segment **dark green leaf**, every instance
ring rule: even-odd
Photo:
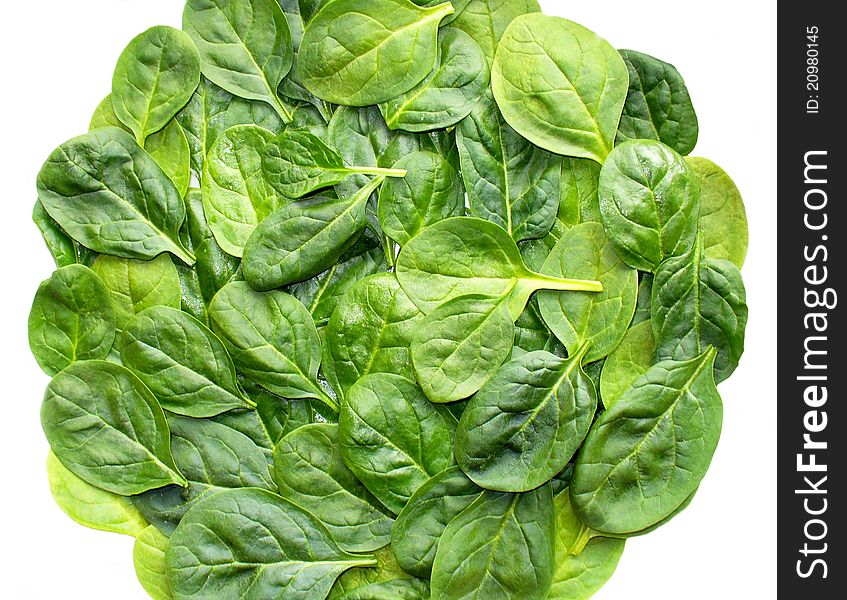
[[[415,491],[433,475],[450,466],[453,460],[450,429],[444,417],[413,382],[401,376],[383,373],[367,375],[359,380],[346,396],[339,418],[339,442],[345,463],[383,505],[396,514],[401,511]]]
[[[137,377],[123,367],[106,361],[84,361],[74,363],[56,375],[47,387],[41,411],[42,426],[55,454],[69,470],[90,484],[117,494],[130,495],[172,484],[185,485],[185,479],[178,471],[171,454],[168,425],[163,412],[152,394]]]
[[[125,131],[112,127],[104,127],[66,142],[51,154],[38,176],[39,198],[47,211],[70,236],[94,251],[130,258],[150,259],[164,252],[170,252],[188,264],[194,264],[194,258],[180,243],[179,230],[185,217],[185,209],[179,193],[161,167]]]
[[[698,486],[708,467],[717,444],[722,422],[722,405],[712,373],[716,352],[710,347],[700,356],[686,362],[666,361],[657,363],[628,390],[621,399],[599,417],[592,428],[578,456],[570,490],[572,503],[580,520],[596,531],[619,535],[636,533],[663,520],[676,510]]]
[[[431,583],[433,597],[469,600],[473,598],[484,598],[488,600],[544,600],[550,587],[555,566],[554,554],[555,518],[551,486],[547,485],[525,494],[508,494],[493,492],[485,492],[447,526],[439,544],[434,563]]]
[[[281,439],[274,452],[274,475],[281,495],[307,510],[322,522],[339,545],[345,550],[353,552],[373,551],[389,544],[393,517],[388,512],[346,466],[341,456],[338,440],[338,425],[321,423],[301,427]]]
[[[195,505],[173,533],[166,555],[167,572],[176,598],[240,598],[256,600],[268,598],[287,600],[309,597],[324,598],[337,577],[346,569],[374,564],[373,557],[348,554],[338,547],[324,526],[311,515],[288,501],[268,491],[255,489],[242,489],[219,493]],[[246,535],[251,541],[244,544]]]
[[[463,413],[456,433],[455,450],[457,461],[467,475],[479,485],[488,489],[518,492],[534,489],[564,469],[587,434],[597,407],[596,392],[580,366],[588,347],[583,347],[566,360],[543,351],[531,352],[503,365],[497,373],[470,401]]]
[[[629,74],[629,90],[617,134],[617,143],[633,139],[649,139],[661,141],[683,155],[689,154],[696,144],[699,130],[697,117],[683,79],[674,66],[646,54],[630,50],[621,50],[620,53],[626,64]]]
[[[75,361],[106,358],[115,339],[116,327],[115,310],[108,290],[100,278],[90,268],[73,264],[61,268],[39,286],[29,315],[28,330],[30,349],[43,370],[50,375],[54,375]]]

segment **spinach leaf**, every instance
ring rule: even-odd
[[[565,224],[570,226],[586,222],[602,222],[600,213],[598,191],[601,166],[592,160],[569,157],[564,157],[562,161],[561,176],[560,201],[557,218]]]
[[[521,313],[530,295],[539,289],[594,291],[602,291],[600,282],[562,279],[532,272],[525,265],[515,242],[504,229],[493,223],[472,217],[454,217],[436,223],[425,229],[402,248],[398,258],[396,271],[398,280],[413,302],[425,313],[430,313],[441,304],[455,297],[472,294],[499,296],[511,293],[510,305],[515,319]]]
[[[589,347],[583,346],[565,360],[544,351],[531,352],[504,364],[496,374],[470,401],[462,414],[455,436],[455,451],[458,464],[475,483],[487,489],[516,492],[529,491],[548,481],[566,466],[587,434],[597,408],[597,399],[594,387],[580,367]]]
[[[152,307],[138,314],[127,326],[123,333],[121,356],[123,364],[135,373],[156,396],[163,408],[173,413],[199,418],[210,417],[235,408],[254,407],[253,403],[245,397],[237,385],[235,368],[223,344],[206,326],[182,311],[167,307]]]
[[[48,375],[54,375],[75,361],[106,358],[114,342],[116,330],[116,315],[108,290],[100,278],[90,268],[80,265],[72,264],[59,269],[39,286],[28,318],[28,334],[30,348],[39,365]]]
[[[660,142],[639,140],[626,142],[616,147],[601,170],[599,184],[599,198],[602,221],[610,240],[623,261],[631,267],[644,271],[654,271],[666,257],[682,254],[692,247],[697,230],[700,206],[700,182],[680,155]]]
[[[199,181],[202,177],[205,158],[219,136],[227,130],[238,125],[255,125],[276,134],[282,130],[284,125],[278,114],[264,102],[253,101],[235,96],[203,77],[187,105],[175,116],[185,134],[190,148],[191,170]]]
[[[274,452],[274,475],[281,496],[306,509],[323,523],[342,549],[352,552],[362,552],[375,550],[389,544],[393,517],[366,488],[346,466],[341,456],[338,438],[338,425],[320,423],[301,427],[282,438]]]
[[[552,586],[548,595],[548,600],[573,600],[588,599],[612,576],[624,549],[625,540],[599,537],[591,537],[591,531],[577,519],[572,507],[568,490],[566,489],[554,497],[554,505],[556,512],[556,543],[555,547],[556,565]]]
[[[470,0],[462,11],[457,9],[453,23],[453,27],[459,28],[473,37],[483,49],[490,64],[494,59],[498,44],[506,29],[513,19],[521,15],[529,13],[537,13],[541,11],[538,0]]]
[[[747,253],[748,241],[748,229],[746,212],[742,198],[736,185],[725,171],[708,159],[690,157],[685,160],[699,179],[701,191],[701,203],[699,222],[699,228],[703,235],[705,255],[710,258],[729,260],[741,270]]]
[[[560,154],[591,159],[602,164],[613,148],[619,119],[627,94],[628,76],[626,66],[620,55],[609,43],[584,27],[566,19],[538,14],[529,14],[515,18],[502,35],[492,69],[492,87],[497,103],[507,122],[520,134],[531,142],[547,150]]]
[[[698,236],[697,242],[686,254],[665,260],[656,272],[652,292],[652,325],[656,343],[656,359],[686,360],[696,358],[709,346],[716,348],[715,377],[717,382],[725,380],[736,368],[744,349],[744,337],[748,313],[745,288],[738,268],[732,262],[707,258],[704,254],[702,237]]]
[[[298,66],[303,85],[317,97],[332,103],[355,106],[368,106],[389,100],[408,91],[424,79],[436,64],[438,26],[442,19],[455,11],[448,2],[429,8],[418,7],[409,0],[372,0],[363,4],[357,0],[334,0],[319,11],[305,29],[299,50]]]
[[[358,243],[329,269],[310,279],[290,286],[289,292],[306,306],[319,328],[326,325],[335,309],[347,293],[360,281],[371,275],[385,271],[385,258],[381,248],[367,247],[357,248]]]
[[[469,116],[459,124],[457,138],[464,182],[468,192],[469,206],[471,215],[494,222],[508,231],[516,241],[543,237],[549,232],[558,209],[560,180],[561,158],[535,146],[516,133],[504,120],[489,91],[478,103]]]
[[[652,324],[648,319],[630,327],[615,350],[610,354],[605,363],[600,379],[600,391],[604,408],[609,409],[625,394],[630,387],[648,371],[653,364],[653,359],[656,349],[655,340],[653,334]]]
[[[221,289],[212,301],[209,310],[212,327],[221,337],[238,370],[246,376],[272,392],[288,398],[317,398],[334,411],[338,410],[337,404],[317,383],[317,374],[321,359],[321,344],[313,321],[307,309],[291,295],[280,291],[262,293],[253,291],[246,282],[232,282]]]
[[[172,436],[172,449],[175,462],[189,482],[189,495],[192,500],[227,489],[238,488],[259,488],[276,491],[276,486],[271,475],[268,461],[264,449],[248,436],[227,424],[205,419],[199,420],[177,416],[169,416],[168,420]]]
[[[399,515],[392,529],[391,536],[392,548],[402,569],[413,575],[424,578],[430,578],[438,544],[448,524],[482,494],[483,490],[467,477],[458,466],[453,466],[435,475],[417,489]]]
[[[503,296],[489,296],[474,294],[455,298],[441,305],[424,318],[413,339],[410,349],[412,361],[417,379],[426,395],[433,402],[444,403],[464,399],[478,391],[491,377],[511,352],[515,335],[514,319],[510,310],[508,294]]]
[[[717,444],[722,422],[722,405],[712,374],[716,351],[709,347],[700,356],[688,361],[663,361],[654,365],[608,410],[602,413],[591,429],[577,458],[570,490],[572,504],[580,520],[596,531],[619,535],[636,533],[661,521],[677,509],[698,486],[708,467]]]
[[[261,221],[284,203],[265,179],[262,169],[261,154],[266,144],[273,140],[273,133],[253,125],[243,125],[228,129],[216,139],[205,159],[202,183],[202,194],[204,214],[217,242],[226,253],[241,258],[247,240]]]
[[[415,379],[409,349],[414,331],[420,326],[423,316],[402,289],[393,274],[385,273],[364,278],[341,298],[328,323],[325,335],[325,355],[323,363],[324,374],[340,397],[345,397],[350,389],[359,379],[371,373],[391,373]]]
[[[44,241],[53,258],[57,268],[63,267],[81,262],[80,250],[88,250],[78,246],[76,242],[70,238],[46,211],[40,200],[36,200],[33,210],[32,219],[41,233]]]
[[[166,574],[165,553],[170,539],[162,533],[155,526],[149,525],[136,538],[133,550],[133,562],[138,581],[153,600],[170,600],[174,597]]]
[[[323,525],[314,517],[292,503],[268,491],[257,489],[239,489],[216,494],[194,506],[173,533],[165,556],[168,575],[176,598],[271,598],[290,599],[310,596],[324,598],[337,576],[350,567],[373,565],[375,561],[369,556],[348,554],[339,548]],[[244,535],[252,532],[251,543],[244,544]]]
[[[450,466],[453,461],[450,429],[443,415],[427,399],[415,383],[399,375],[382,373],[363,376],[347,393],[339,417],[339,444],[344,461],[353,473],[384,506],[395,514],[400,513],[416,490],[432,476]]]
[[[683,155],[689,154],[695,147],[699,131],[697,118],[684,80],[674,66],[646,54],[630,50],[620,50],[629,74],[629,90],[617,134],[617,144],[632,139],[649,139],[661,141]]]
[[[189,100],[199,83],[200,75],[200,56],[190,37],[184,32],[165,26],[159,26],[149,29],[132,40],[120,56],[112,79],[112,102],[116,116],[133,132],[138,143],[143,146],[149,135],[163,129]]]
[[[100,278],[108,290],[115,310],[116,320],[118,330],[123,330],[136,313],[155,306],[166,306],[178,309],[181,305],[181,291],[179,277],[174,264],[168,256],[162,255],[151,261],[142,261],[102,255],[93,262],[92,269]]]
[[[245,245],[243,263],[243,275],[253,288],[260,291],[275,289],[288,284],[306,280],[322,272],[327,263],[335,263],[367,226],[366,205],[370,196],[385,180],[385,176],[379,176],[349,198],[315,197],[289,204],[272,214],[257,227]]]
[[[436,66],[416,87],[383,103],[379,106],[389,128],[417,132],[427,131],[452,127],[467,116],[488,87],[490,75],[484,52],[471,36],[461,30],[453,28],[444,28],[439,32]]]
[[[555,517],[551,485],[546,485],[524,494],[507,494],[487,491],[448,524],[439,543],[432,572],[432,592],[434,598],[484,598],[492,600],[523,598],[529,600],[544,600],[547,596],[555,566],[554,554]]]
[[[54,500],[61,510],[76,522],[89,528],[133,536],[140,534],[147,526],[147,522],[127,498],[91,485],[76,475],[63,465],[53,452],[49,452],[47,460],[47,473],[50,490]]]
[[[338,184],[351,174],[380,175],[391,177],[404,177],[407,173],[403,170],[363,166],[347,166],[341,156],[314,134],[302,130],[284,132],[266,145],[263,151],[262,165],[263,173],[270,184],[282,195],[289,198],[300,198],[318,189]]]
[[[262,101],[270,105],[287,124],[291,119],[290,109],[278,98],[277,89],[281,81],[291,69],[293,58],[293,46],[287,20],[276,0],[188,0],[183,15],[183,28],[194,41],[199,52],[202,72],[205,77],[228,92],[245,99]]]
[[[150,259],[164,252],[170,252],[191,266],[195,259],[179,242],[179,229],[186,215],[182,199],[171,181],[154,159],[141,148],[129,134],[117,128],[105,127],[75,138],[63,144],[52,153],[38,175],[37,186],[40,200],[51,217],[74,239],[97,252],[132,258]]]
[[[92,360],[73,363],[55,376],[48,385],[41,410],[42,427],[54,453],[70,471],[88,483],[107,491],[122,495],[136,494],[170,484],[185,485],[185,479],[178,471],[171,454],[168,427],[163,411],[152,394],[137,377],[124,367],[109,362]]]
[[[620,260],[600,224],[588,222],[575,226],[564,233],[543,265],[541,272],[556,277],[597,280],[603,285],[600,293],[574,292],[565,294],[543,291],[538,294],[538,304],[545,322],[571,354],[585,343],[591,345],[585,357],[585,363],[597,361],[608,355],[618,344],[625,333],[634,313],[638,290],[638,273]]]
[[[190,184],[190,148],[185,134],[177,121],[172,119],[163,129],[147,138],[144,148],[150,154],[172,181],[180,197],[185,197]]]
[[[460,216],[464,214],[464,191],[457,170],[445,159],[431,151],[420,151],[411,153],[398,161],[394,166],[407,172],[406,178],[387,179],[380,189],[378,213],[380,226],[387,235],[402,246],[428,225],[452,216]]]

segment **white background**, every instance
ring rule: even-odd
[[[776,2],[714,0],[706,4],[671,0],[609,1],[541,0],[545,12],[565,16],[599,33],[618,48],[636,49],[672,62],[685,77],[700,120],[700,141],[693,154],[713,159],[731,174],[745,198],[750,224],[750,249],[744,271],[750,309],[746,351],[738,371],[719,388],[725,404],[724,432],[710,471],[690,509],[655,533],[629,541],[617,572],[595,599],[711,600],[717,597],[766,599],[775,597],[776,511],[775,493],[776,403],[775,366],[776,188]],[[5,3],[0,50],[3,72],[0,94],[0,173],[3,228],[0,237],[4,274],[0,302],[3,401],[0,457],[3,467],[0,494],[2,526],[0,597],[12,599],[129,600],[146,598],[133,577],[130,538],[89,530],[72,522],[52,503],[43,466],[47,448],[39,423],[39,405],[47,380],[27,350],[26,319],[38,282],[49,276],[54,266],[29,215],[35,198],[35,175],[54,146],[85,131],[92,111],[109,90],[114,63],[128,41],[149,26],[164,24],[180,27],[182,2],[176,0],[42,0]]]

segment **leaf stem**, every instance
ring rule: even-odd
[[[285,103],[277,94],[273,94],[273,99],[274,101],[272,105],[275,110],[285,124],[289,124],[293,119],[292,113],[290,108]]]
[[[537,282],[537,289],[565,291],[602,292],[603,287],[600,281],[559,278],[539,274],[535,274],[534,278]]]
[[[352,167],[352,169],[359,173],[367,175],[383,175],[387,177],[396,177],[401,178],[407,176],[407,171],[402,169],[392,169],[376,167]]]

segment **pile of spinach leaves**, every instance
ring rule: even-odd
[[[82,525],[136,537],[134,561],[140,583],[155,600],[586,599],[612,575],[628,537],[650,532],[688,506],[708,468],[721,430],[722,404],[715,384],[731,375],[743,352],[747,310],[740,270],[747,248],[746,218],[740,194],[727,174],[710,160],[688,157],[698,138],[697,118],[683,79],[672,65],[637,51],[619,50],[575,22],[543,15],[535,0],[187,0],[182,30],[156,26],[133,39],[117,62],[111,92],[95,110],[88,133],[65,142],[50,155],[38,177],[34,218],[58,267],[37,291],[29,320],[30,349],[50,380],[41,408],[51,490],[60,507]]]

